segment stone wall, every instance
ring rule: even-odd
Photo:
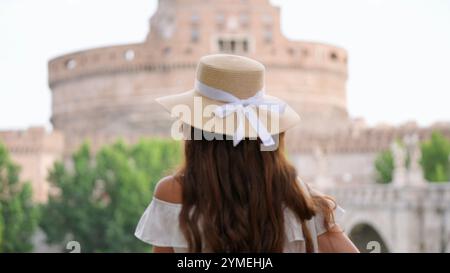
[[[424,181],[422,185],[414,186],[409,183],[402,187],[398,187],[394,184],[384,185],[376,185],[342,186],[328,189],[327,193],[335,197],[340,206],[347,210],[341,222],[346,232],[350,235],[354,227],[362,223],[370,225],[380,235],[390,252],[450,252],[450,206],[450,183],[432,183]]]
[[[21,166],[20,177],[21,181],[30,181],[33,189],[33,200],[36,202],[46,202],[51,187],[47,181],[48,171],[52,166],[55,161],[62,158],[64,147],[64,136],[59,132],[46,132],[44,127],[32,127],[24,131],[0,131],[0,141],[4,143],[9,151],[12,159],[15,163]]]
[[[205,2],[196,0],[178,1],[160,1],[157,10],[150,20],[150,31],[146,40],[141,43],[100,48],[77,52],[58,57],[49,61],[49,85],[52,90],[52,123],[55,129],[65,133],[69,149],[84,138],[89,138],[99,134],[117,136],[141,134],[146,135],[169,135],[169,115],[153,102],[155,97],[182,92],[193,88],[196,64],[200,57],[207,54],[220,52],[244,55],[258,60],[266,65],[266,91],[287,101],[302,117],[304,121],[298,130],[315,134],[326,134],[348,128],[348,117],[346,101],[347,53],[344,49],[324,44],[289,40],[280,31],[280,11],[266,0]]]

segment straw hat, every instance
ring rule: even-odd
[[[271,135],[276,135],[289,129],[300,121],[299,115],[282,100],[265,94],[264,85],[264,79],[265,67],[261,63],[247,57],[225,54],[215,54],[202,57],[197,66],[194,88],[182,93],[158,98],[155,100],[180,121],[203,131],[223,135],[233,136],[235,146],[244,138],[254,138],[259,137],[265,145],[272,145],[273,143]]]

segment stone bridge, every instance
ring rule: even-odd
[[[394,184],[373,184],[357,186],[353,185],[347,187],[343,185],[327,189],[326,193],[335,197],[337,201],[346,211],[342,223],[344,230],[362,252],[450,252],[450,183],[431,183],[423,181],[422,184],[412,185],[407,184],[400,186]]]

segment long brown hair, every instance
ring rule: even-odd
[[[234,148],[232,140],[185,140],[185,161],[181,169],[176,173],[175,178],[182,184],[182,207],[180,215],[180,227],[187,240],[190,252],[200,252],[204,250],[215,252],[282,252],[285,241],[284,218],[284,207],[291,209],[301,222],[307,252],[314,252],[311,235],[306,225],[306,221],[310,219],[320,210],[324,213],[326,227],[330,224],[333,209],[329,204],[327,197],[311,195],[299,186],[296,169],[288,162],[284,152],[284,133],[280,133],[279,138],[279,148],[273,151],[261,151],[259,140],[244,139]],[[192,139],[197,129],[191,128],[191,135]]]

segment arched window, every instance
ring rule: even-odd
[[[72,59],[70,59],[66,61],[65,65],[67,69],[71,70],[75,68],[77,64],[76,60]]]
[[[124,56],[125,60],[130,61],[132,61],[135,57],[135,52],[133,50],[129,49],[130,50],[126,50],[124,54]]]
[[[271,29],[268,28],[264,30],[263,37],[265,43],[271,43],[273,39],[273,34]]]
[[[227,37],[225,38],[219,38],[217,41],[217,47],[220,52],[233,53],[247,53],[249,50],[249,42],[247,38],[243,37]]]
[[[240,23],[241,26],[245,28],[248,27],[249,23],[250,19],[249,21],[249,16],[247,12],[242,12],[240,15],[239,19]]]
[[[338,57],[336,53],[335,52],[331,52],[330,55],[330,59],[333,61],[337,61],[338,59]]]
[[[200,37],[200,34],[198,28],[195,27],[191,29],[191,42],[195,43],[199,41]]]
[[[193,13],[191,16],[191,22],[192,24],[197,25],[199,23],[200,19],[199,15],[197,13]]]
[[[263,13],[262,19],[263,25],[267,26],[271,26],[273,22],[273,19],[271,15],[272,14],[266,13],[264,15]]]

